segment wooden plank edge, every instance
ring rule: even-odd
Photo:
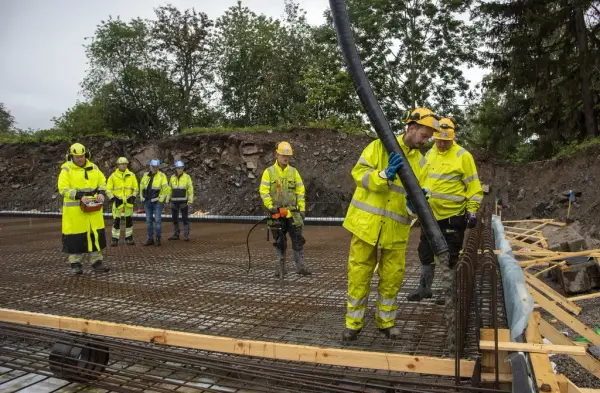
[[[130,325],[101,321],[0,308],[0,321],[104,336],[181,347],[273,359],[326,364],[340,366],[449,376],[455,376],[455,360],[451,358],[445,359],[433,357],[332,348],[240,339]],[[472,377],[475,361],[460,360],[461,377]]]
[[[498,342],[498,350],[503,351],[514,351],[527,352],[551,354],[582,355],[586,355],[586,348],[574,345],[547,344],[531,343],[505,342]],[[495,350],[495,341],[483,340],[479,342],[481,350]]]

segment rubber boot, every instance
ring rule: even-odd
[[[362,329],[355,330],[349,328],[345,328],[342,335],[342,341],[345,342],[356,341]]]
[[[144,244],[145,246],[149,246],[154,245],[154,240],[152,239],[147,239],[147,240]]]
[[[168,240],[180,240],[180,236],[178,235],[173,234],[173,235],[168,238]]]
[[[432,285],[435,274],[435,264],[430,264],[428,265],[421,265],[421,272],[419,286],[417,289],[411,292],[407,296],[407,300],[412,301],[419,301],[425,298],[432,298]]]
[[[91,264],[93,272],[100,273],[105,273],[109,271],[110,269],[111,268],[104,264],[102,260],[98,260],[94,262]]]
[[[160,246],[161,244],[161,238],[159,237],[157,237],[155,243],[153,243],[157,246]]]
[[[400,330],[397,328],[393,327],[390,327],[386,328],[379,328],[378,330],[383,334],[389,339],[394,340],[400,335]]]
[[[135,245],[135,243],[132,236],[128,237],[126,237],[126,245]]]
[[[307,268],[304,261],[304,250],[293,250],[293,254],[296,267],[297,273],[304,276],[310,275],[312,274]]]
[[[71,263],[71,273],[76,275],[80,275],[83,274],[82,264],[77,262],[78,263]]]

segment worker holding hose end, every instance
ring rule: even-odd
[[[304,243],[303,230],[305,214],[305,188],[301,177],[297,169],[288,164],[293,154],[291,145],[287,142],[280,142],[276,150],[277,156],[275,163],[263,172],[259,193],[267,210],[272,214],[280,214],[280,208],[285,209],[285,216],[278,219],[270,218],[267,223],[272,232],[275,242],[278,261],[278,266],[275,276],[279,277],[279,269],[284,268],[282,274],[286,274],[285,263],[285,253],[287,241],[286,234],[290,234],[294,259],[297,273],[305,276],[313,274],[306,267],[304,257]]]
[[[405,253],[409,235],[411,219],[407,210],[407,194],[396,173],[405,163],[397,152],[388,154],[381,140],[375,140],[365,148],[351,173],[357,186],[343,225],[347,229],[353,234],[349,253],[348,268],[348,290],[346,324],[342,337],[343,341],[355,341],[363,326],[363,320],[367,305],[371,280],[377,263],[377,252],[381,254],[378,266],[379,277],[376,322],[377,327],[387,338],[394,339],[399,334],[398,329],[394,327],[397,308],[397,294],[404,278],[405,266]],[[418,149],[429,140],[438,128],[438,118],[429,108],[417,108],[405,118],[406,131],[396,138],[418,180],[426,160]]]
[[[440,130],[434,134],[435,144],[426,155],[426,163],[421,174],[421,183],[431,191],[429,202],[432,210],[449,248],[449,266],[452,270],[458,261],[464,240],[465,230],[476,226],[477,220],[477,213],[483,198],[483,193],[473,156],[454,141],[455,131],[455,124],[450,118],[441,118],[440,123]],[[407,300],[412,301],[419,301],[424,298],[432,298],[432,286],[436,265],[433,251],[423,231],[418,248],[419,258],[422,265],[419,287],[408,295]],[[437,304],[444,305],[446,299],[442,296],[436,300]]]

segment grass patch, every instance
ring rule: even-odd
[[[574,141],[567,145],[562,148],[553,158],[554,159],[568,158],[573,156],[579,153],[592,147],[599,146],[600,144],[600,137],[593,138],[587,139],[581,142],[577,141]]]
[[[109,132],[102,132],[77,136],[61,133],[60,131],[52,130],[41,130],[36,132],[17,132],[5,135],[0,135],[0,143],[12,143],[16,144],[21,143],[42,143],[61,142],[65,141],[69,142],[79,140],[95,137],[95,138],[114,139],[128,139],[124,136],[115,135]]]

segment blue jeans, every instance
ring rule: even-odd
[[[150,200],[146,200],[144,203],[145,212],[146,216],[147,234],[148,239],[153,239],[153,220],[154,218],[156,229],[156,238],[160,240],[162,231],[161,218],[163,206],[163,203],[159,202],[151,202]]]

